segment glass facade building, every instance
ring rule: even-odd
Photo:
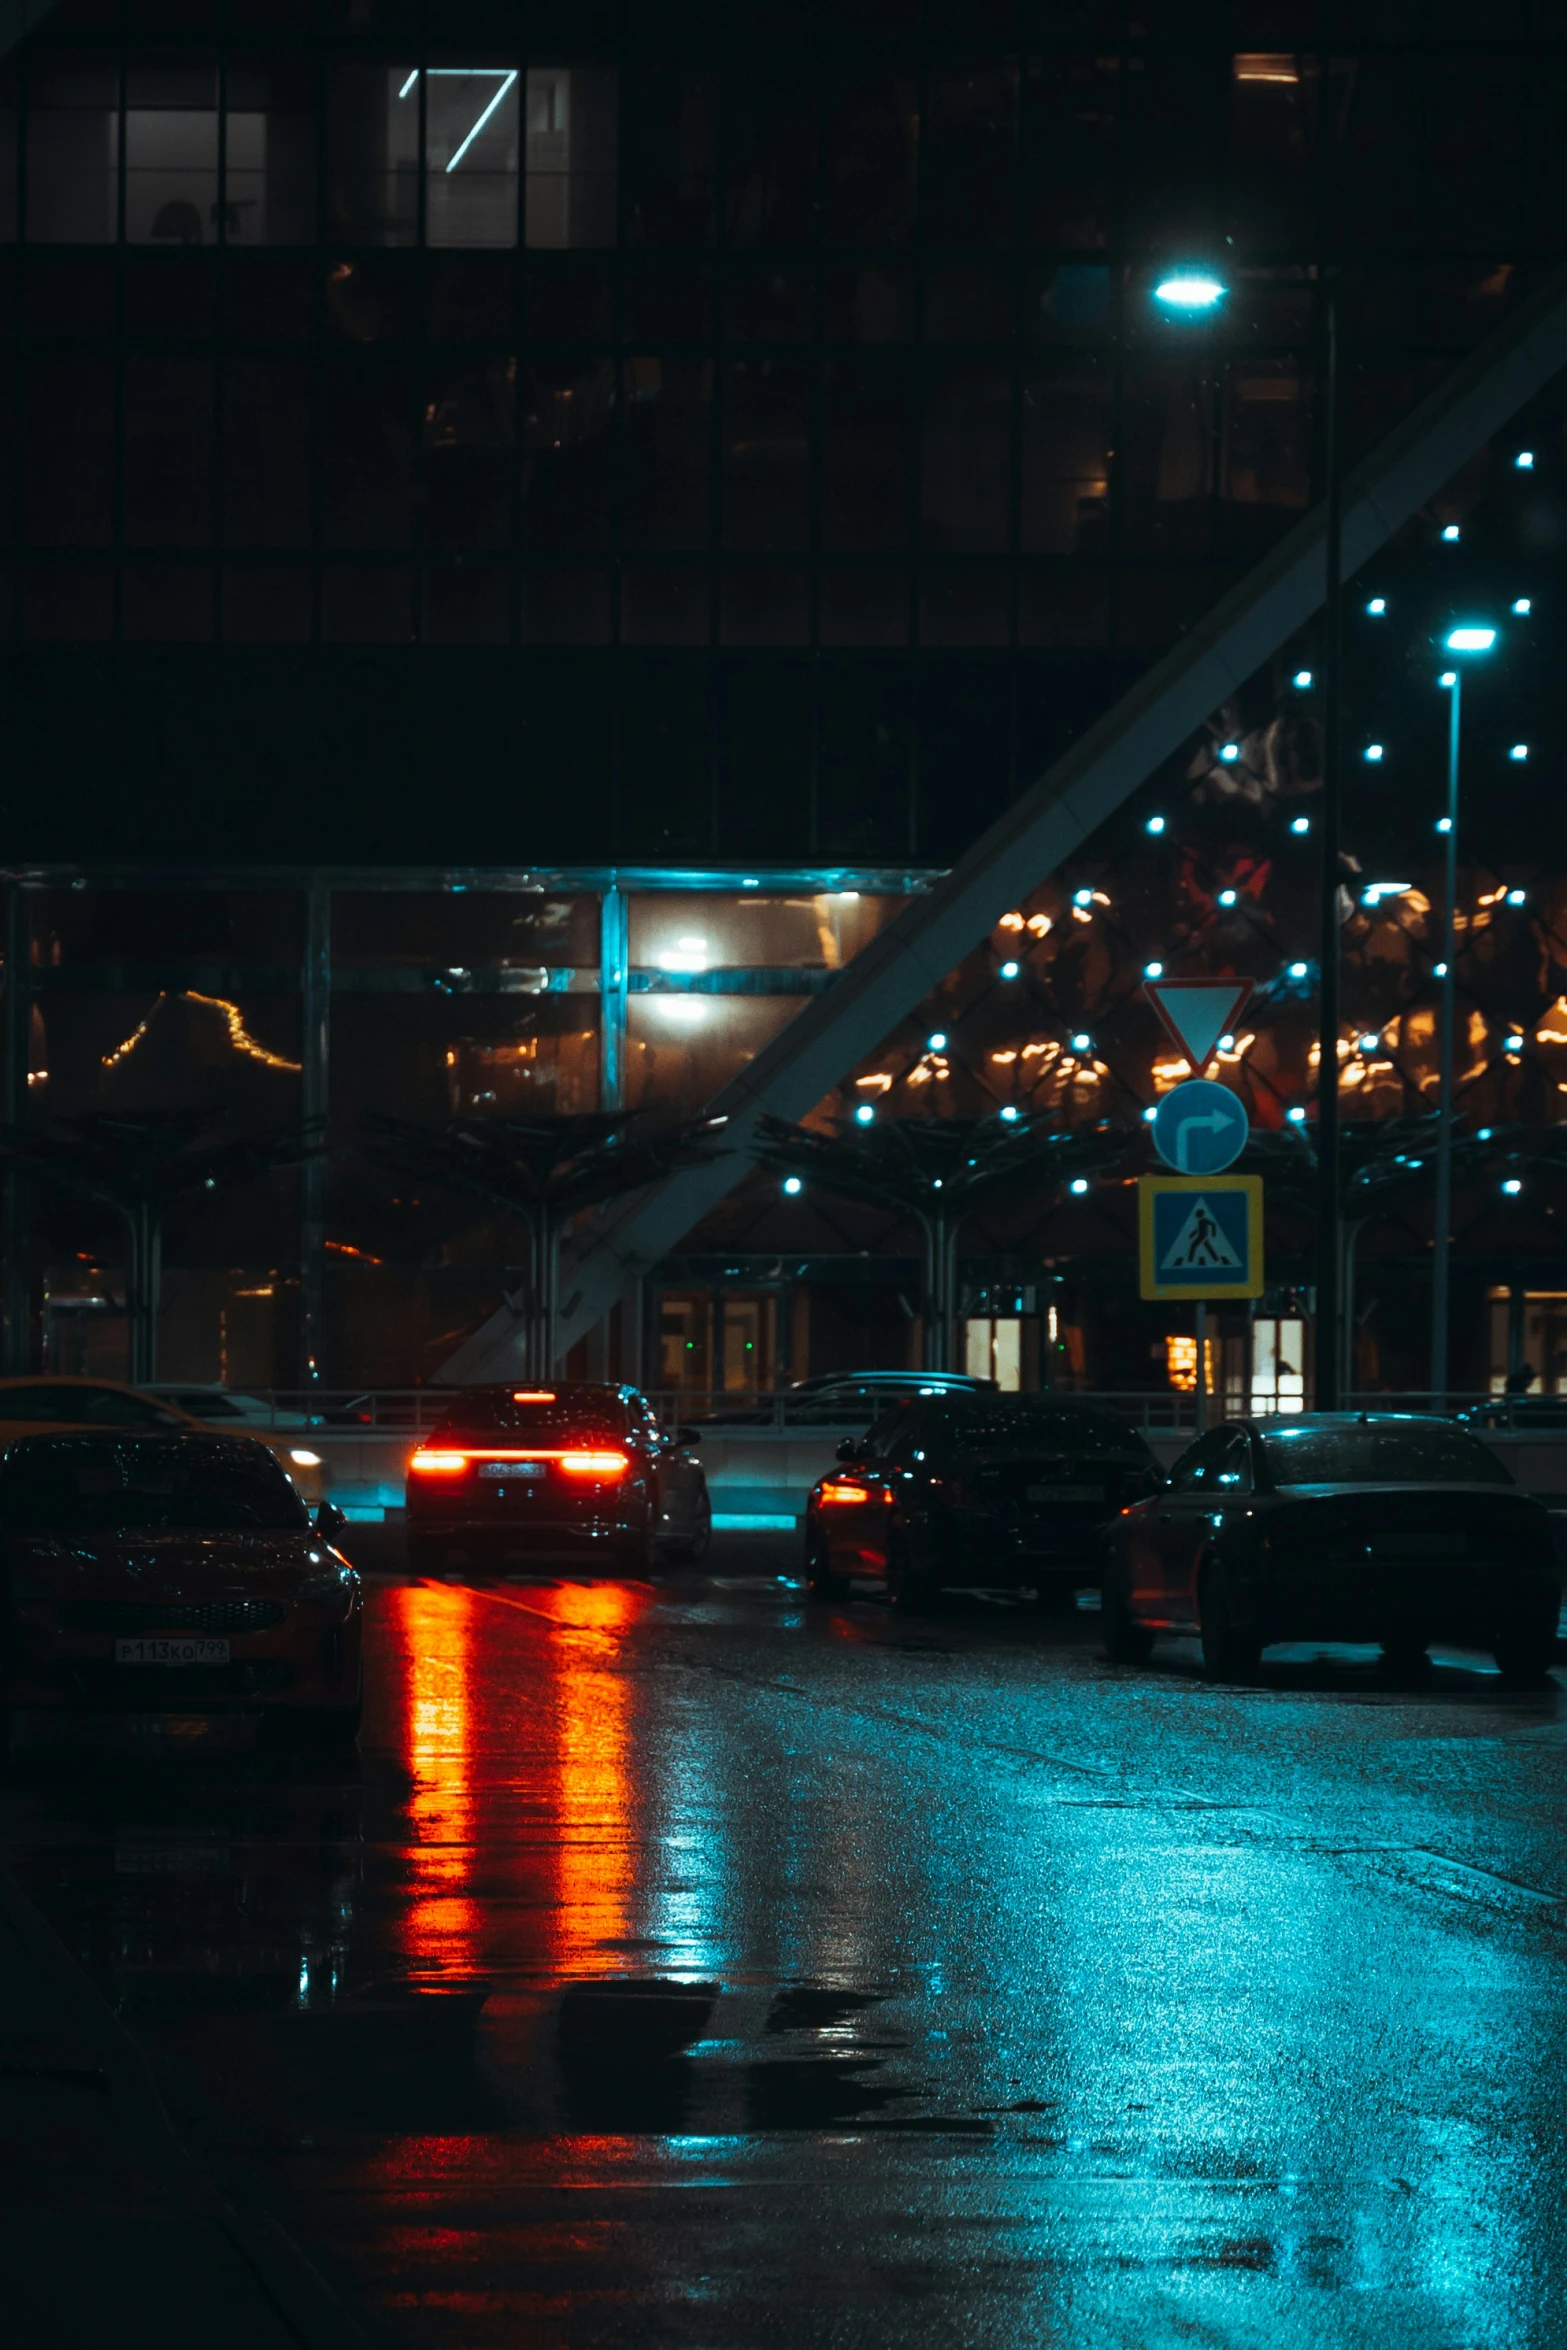
[[[180,1370],[286,1383],[297,1371],[300,1284],[333,1293],[341,1377],[426,1376],[515,1276],[515,1233],[420,1220],[351,1157],[365,1118],[700,1106],[1286,532],[1321,492],[1322,273],[1342,285],[1344,432],[1351,457],[1377,440],[1558,261],[1566,203],[1567,26],[1540,2],[1502,0],[1480,28],[1444,0],[994,0],[642,12],[352,0],[61,0],[0,68],[0,287],[7,428],[0,458],[0,692],[11,759],[12,944],[30,964],[30,1115],[205,1101],[256,1124],[325,1104],[338,1150],[304,1270],[289,1185],[190,1227],[169,1261]],[[1255,1123],[1284,1138],[1312,1088],[1315,718],[1281,664],[1061,875],[1022,875],[1009,919],[824,1107],[890,1116],[1011,1109],[1130,1129],[1179,1072],[1137,994],[1147,961],[1173,949],[1252,974],[1269,1022],[1225,1048]],[[911,1344],[918,1275],[896,1223],[780,1198],[758,1180],[690,1237],[642,1348],[645,1371],[702,1388],[894,1354]],[[1496,770],[1465,839],[1466,1084],[1474,1117],[1551,1124],[1567,1079],[1567,917],[1552,826],[1554,701],[1540,680],[1473,705],[1485,742],[1533,738],[1533,764]],[[1401,787],[1440,766],[1440,727],[1363,630],[1350,644],[1351,721],[1396,749],[1351,795],[1356,873],[1405,885],[1355,908],[1346,933],[1346,1107],[1389,1118],[1429,1104],[1437,847]],[[995,1219],[972,1236],[975,1363],[1058,1346],[1065,1376],[1131,1378],[1151,1342],[1055,1287],[1057,1263],[1122,1265],[1114,1197]],[[1482,452],[1430,522],[1480,545],[1475,587],[1547,600],[1559,533],[1559,416],[1517,482]],[[35,1202],[58,1309],[44,1336],[56,1368],[86,1357],[97,1235]],[[1523,1211],[1475,1240],[1474,1282],[1555,1293]],[[1168,264],[1218,257],[1231,292],[1211,319],[1171,318],[1151,297]],[[1388,592],[1428,602],[1419,532],[1389,553]],[[800,1287],[863,1254],[882,1274],[810,1305]],[[311,1021],[329,999],[332,1079],[309,1091]],[[1301,1306],[1281,1296],[1269,1343],[1295,1357]],[[1309,1273],[1304,1222],[1280,1260]]]
[[[1349,441],[1362,447],[1504,311],[1560,234],[1563,162],[1555,125],[1567,54],[1551,11],[1492,11],[1481,50],[1455,10],[1212,0],[772,7],[759,15],[398,5],[132,5],[64,0],[9,59],[0,106],[0,289],[10,329],[4,515],[8,725],[32,772],[75,789],[107,855],[140,855],[139,795],[156,789],[189,853],[547,860],[948,860],[1308,505],[1316,460],[1316,272],[1343,265]],[[1211,325],[1159,316],[1148,296],[1161,261],[1221,252],[1234,293]],[[49,791],[27,809],[27,853],[78,854]]]

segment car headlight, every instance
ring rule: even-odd
[[[300,1601],[315,1604],[328,1604],[338,1600],[346,1609],[358,1588],[357,1572],[345,1563],[334,1563],[307,1577],[296,1586],[295,1597]]]
[[[299,1448],[291,1449],[288,1456],[291,1463],[301,1467],[315,1467],[321,1465],[321,1456],[313,1450]]]

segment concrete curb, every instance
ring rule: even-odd
[[[73,2050],[90,2059],[90,2067],[73,2060],[72,2069],[84,2077],[90,2071],[112,2102],[146,2172],[175,2204],[226,2238],[277,2318],[283,2339],[306,2350],[370,2350],[370,2341],[299,2247],[270,2213],[235,2206],[178,2136],[158,2092],[145,2055],[63,1941],[5,1868],[0,1866],[0,1919],[50,1986],[55,2004],[69,2009]],[[214,2307],[210,2336],[215,2343],[225,2338],[225,2311]],[[57,2071],[45,2051],[37,2072],[46,2076]]]

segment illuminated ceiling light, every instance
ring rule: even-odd
[[[759,879],[754,877],[743,877],[741,883],[742,889],[755,889],[761,886]]]
[[[1224,1033],[1218,1040],[1219,1050],[1224,1051],[1233,1051],[1235,1044],[1235,1037],[1233,1033]]]
[[[1461,534],[1459,526],[1455,524],[1449,524],[1442,529],[1441,536],[1443,542],[1451,544],[1459,542]]]
[[[1444,961],[1436,963],[1433,967],[1435,977],[1445,980],[1448,975],[1448,964]]]
[[[1155,298],[1169,309],[1190,313],[1210,310],[1224,298],[1227,290],[1222,281],[1210,274],[1197,270],[1179,271],[1155,287]]]
[[[1021,967],[1017,961],[1009,960],[1000,964],[1000,975],[1004,980],[1015,980],[1019,975]]]
[[[784,1179],[782,1187],[784,1193],[790,1196],[798,1196],[803,1189],[802,1179],[794,1174]]]
[[[1436,820],[1435,829],[1441,834],[1446,834],[1452,831],[1453,827],[1452,818],[1444,815]]]
[[[1002,1107],[999,1114],[1002,1120],[1009,1122],[1015,1122],[1019,1116],[1019,1112],[1015,1106],[1009,1104]]]
[[[1365,608],[1369,616],[1378,617],[1385,616],[1387,609],[1386,599],[1378,596],[1369,600]]]
[[[1520,597],[1512,603],[1511,609],[1514,614],[1520,616],[1528,616],[1532,609],[1532,600],[1527,597]]]
[[[834,893],[840,902],[858,902],[861,894],[858,890],[846,889]]]
[[[1516,1196],[1520,1194],[1523,1188],[1521,1180],[1515,1177],[1511,1177],[1504,1180],[1501,1185],[1501,1189],[1504,1194],[1511,1196]]]
[[[683,973],[704,971],[708,967],[709,945],[705,937],[687,933],[679,937],[657,953],[655,960],[658,968],[668,972]]]
[[[1158,835],[1164,832],[1167,820],[1161,815],[1153,815],[1146,820],[1145,829],[1150,835]]]
[[[1516,455],[1514,461],[1515,468],[1519,470],[1534,470],[1535,458],[1532,450],[1521,450]]]
[[[1358,1040],[1358,1046],[1360,1051],[1365,1054],[1375,1051],[1379,1046],[1380,1040],[1379,1035],[1368,1032],[1361,1035]]]
[[[1490,651],[1495,645],[1498,631],[1493,627],[1477,624],[1464,624],[1451,629],[1444,640],[1444,648],[1455,653],[1481,653]]]
[[[1528,745],[1524,743],[1516,743],[1510,747],[1509,756],[1511,760],[1521,762],[1527,760],[1529,754]]]
[[[1510,906],[1519,907],[1526,903],[1526,892],[1520,888],[1512,888],[1507,893],[1507,902]]]
[[[1144,1109],[1142,1116],[1145,1122],[1154,1122],[1158,1116],[1158,1105],[1150,1105]]]
[[[1227,742],[1219,748],[1218,756],[1222,763],[1232,764],[1238,761],[1240,757],[1240,746],[1233,742]]]
[[[1478,1130],[1478,1139],[1483,1140],[1489,1140],[1492,1135],[1493,1129],[1488,1126]]]
[[[1289,967],[1289,976],[1297,980],[1307,978],[1310,967],[1303,961],[1295,961]]]
[[[1070,1189],[1075,1196],[1081,1196],[1087,1193],[1089,1189],[1089,1184],[1087,1179],[1080,1176],[1071,1180]]]
[[[1304,816],[1297,816],[1292,820],[1290,829],[1292,833],[1298,836],[1304,836],[1310,832],[1310,819]]]
[[[927,1039],[927,1050],[934,1052],[941,1052],[946,1049],[948,1041],[947,1033],[939,1030],[932,1033]]]
[[[1504,1049],[1510,1053],[1521,1053],[1524,1048],[1525,1039],[1522,1035],[1512,1034],[1504,1039]]]
[[[1235,906],[1238,901],[1238,894],[1234,888],[1227,888],[1219,891],[1217,901],[1219,905],[1227,908]]]
[[[1164,968],[1162,961],[1154,960],[1144,966],[1144,977],[1150,979],[1158,979],[1163,976]]]
[[[1297,1105],[1290,1108],[1287,1113],[1288,1121],[1297,1125],[1305,1122],[1307,1113],[1303,1106]]]
[[[1438,682],[1439,686],[1446,688],[1452,688],[1457,682],[1456,672],[1446,671],[1439,675]]]
[[[874,1122],[876,1113],[873,1106],[868,1103],[862,1103],[856,1107],[854,1114],[855,1122],[863,1126],[868,1126]]]
[[[1380,763],[1385,757],[1385,746],[1379,742],[1369,744],[1364,748],[1363,756],[1369,763]]]
[[[1305,690],[1311,687],[1313,683],[1313,672],[1308,669],[1301,669],[1295,673],[1291,683],[1299,690]]]
[[[1411,888],[1411,884],[1394,881],[1381,881],[1368,884],[1362,894],[1364,904],[1375,906],[1385,897],[1407,894]]]
[[[517,69],[453,67],[428,69],[432,78],[496,80],[500,86],[476,119],[446,165],[445,173],[453,172],[518,79]],[[400,100],[406,99],[417,85],[420,68],[411,71],[398,93]]]
[[[1092,1039],[1088,1034],[1080,1032],[1073,1035],[1071,1042],[1073,1051],[1080,1054],[1092,1051]]]
[[[1085,908],[1090,907],[1093,901],[1093,893],[1091,889],[1082,888],[1074,892],[1074,905]]]

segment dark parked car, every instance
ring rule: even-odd
[[[1145,1660],[1158,1632],[1199,1633],[1206,1667],[1217,1679],[1249,1678],[1269,1641],[1304,1639],[1379,1643],[1393,1662],[1413,1664],[1436,1638],[1487,1648],[1508,1677],[1532,1679],[1544,1672],[1553,1654],[1560,1590],[1547,1511],[1515,1486],[1506,1468],[1475,1436],[1444,1419],[1362,1413],[1228,1421],[1205,1434],[1178,1460],[1164,1489],[1126,1510],[1110,1530],[1102,1582],[1107,1652],[1124,1662]]]
[[[955,1393],[995,1392],[995,1382],[957,1374],[899,1371],[873,1371],[825,1375],[795,1384],[777,1402],[709,1414],[709,1426],[781,1424],[789,1428],[867,1429],[892,1407],[915,1396]]]
[[[7,1444],[0,1459],[1,1679],[7,1708],[287,1714],[335,1738],[352,1739],[360,1722],[362,1606],[358,1574],[331,1545],[342,1515],[326,1503],[314,1521],[271,1451],[253,1438],[122,1432],[39,1434]]]
[[[488,1387],[465,1390],[410,1457],[407,1481],[407,1539],[410,1564],[421,1570],[455,1561],[482,1565],[555,1562],[646,1572],[662,1558],[697,1560],[706,1553],[712,1532],[709,1496],[691,1428],[667,1436],[647,1400],[627,1386],[564,1384],[538,1388]]]
[[[1528,1432],[1533,1431],[1567,1431],[1567,1395],[1497,1397],[1461,1410],[1455,1416],[1459,1424],[1479,1430]]]
[[[866,1437],[842,1444],[843,1467],[818,1481],[808,1500],[805,1528],[807,1586],[817,1599],[840,1596],[853,1576],[884,1578],[891,1600],[902,1606],[930,1605],[944,1587],[1031,1587],[1045,1600],[1058,1600],[1095,1577],[1104,1527],[1117,1510],[1158,1487],[1156,1462],[1141,1436],[1109,1410],[1043,1395],[950,1392],[909,1398],[879,1419]]]

